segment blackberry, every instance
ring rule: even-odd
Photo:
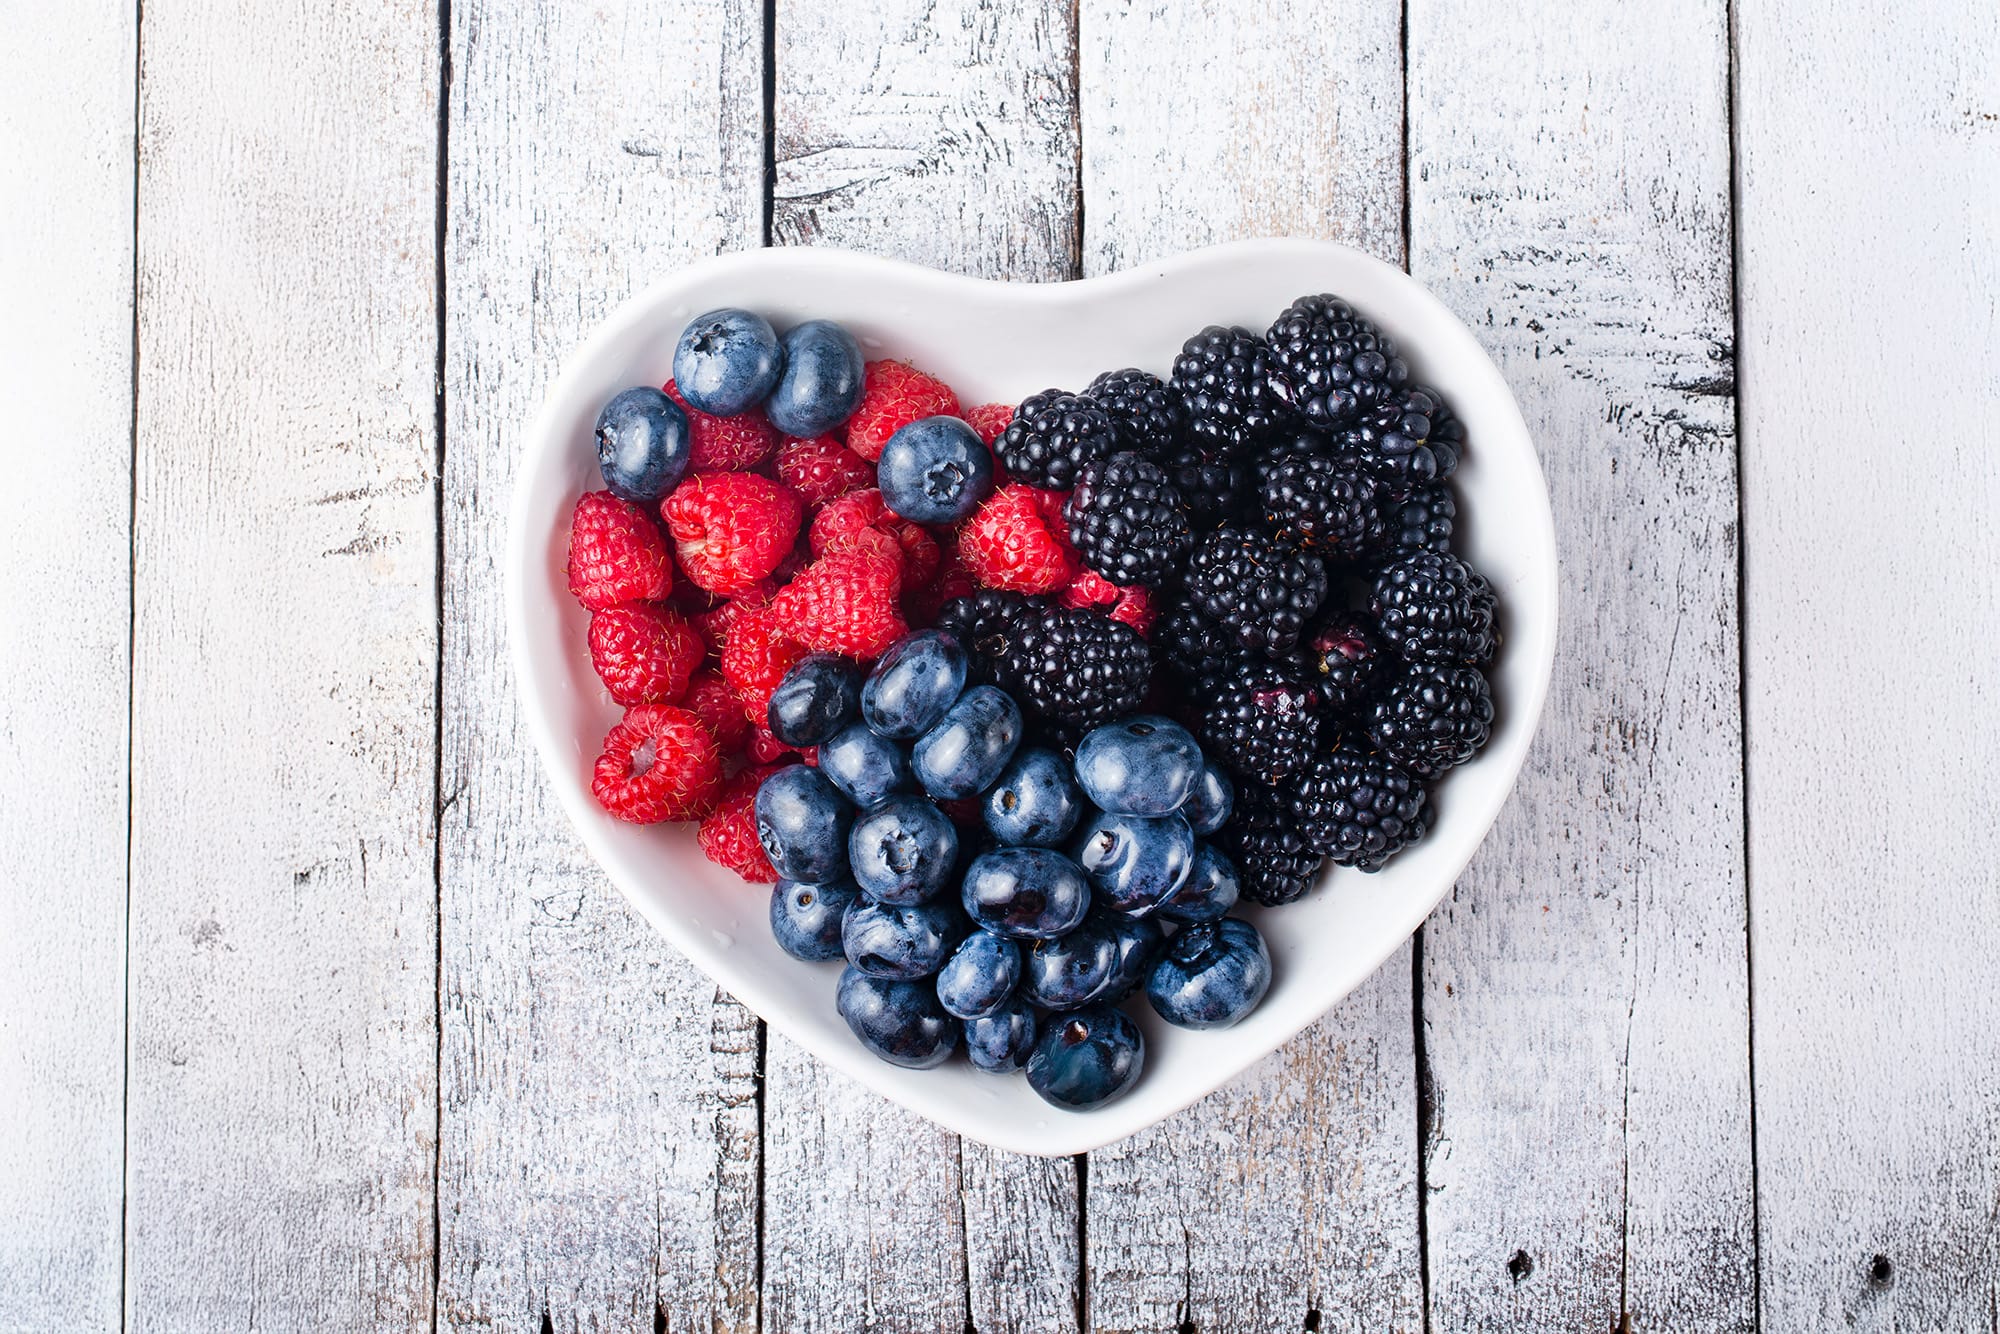
[[[1366,711],[1366,729],[1386,758],[1421,778],[1433,778],[1471,758],[1488,741],[1494,713],[1488,680],[1476,667],[1416,664],[1392,681]]]
[[[1309,764],[1320,730],[1319,699],[1310,687],[1275,663],[1241,663],[1242,669],[1212,683],[1197,724],[1204,753],[1242,777],[1259,783],[1278,783]]]
[[[1308,849],[1292,815],[1287,797],[1275,788],[1254,784],[1238,785],[1231,818],[1214,839],[1237,867],[1242,895],[1256,903],[1272,906],[1293,902],[1308,890],[1320,867],[1322,858]]]
[[[1191,441],[1230,459],[1239,458],[1289,417],[1289,389],[1263,339],[1245,329],[1209,326],[1187,341],[1174,364],[1171,383],[1184,397],[1189,417],[1187,430]]]
[[[1381,676],[1384,663],[1381,646],[1370,624],[1356,615],[1344,613],[1327,618],[1313,629],[1300,646],[1299,657],[1306,679],[1318,691],[1329,714],[1348,714],[1367,701]]]
[[[1195,695],[1205,697],[1210,687],[1240,660],[1243,653],[1232,631],[1209,618],[1185,600],[1177,600],[1162,613],[1153,630],[1152,642],[1160,658]]]
[[[1016,678],[1010,664],[1025,625],[1047,613],[1046,600],[1007,590],[983,590],[947,601],[937,614],[936,627],[953,633],[968,650],[970,684],[995,684],[1011,691]]]
[[[1187,506],[1192,524],[1202,530],[1210,529],[1236,515],[1246,489],[1243,466],[1195,443],[1185,443],[1161,460],[1165,472]]]
[[[1189,598],[1199,610],[1233,630],[1243,647],[1271,654],[1285,653],[1296,644],[1307,620],[1317,609],[1328,591],[1325,568],[1319,557],[1266,534],[1226,526],[1204,536],[1189,559],[1185,577]]]
[[[1013,419],[994,442],[994,453],[1012,479],[1043,489],[1069,490],[1084,464],[1118,449],[1118,437],[1108,414],[1086,398],[1051,388],[1022,400]]]
[[[1119,448],[1134,451],[1156,461],[1169,457],[1180,447],[1188,422],[1188,411],[1180,391],[1145,370],[1130,368],[1098,375],[1085,389],[1082,395],[1103,410],[1110,419],[1119,439]]]
[[[1319,454],[1294,454],[1281,458],[1266,469],[1260,488],[1264,519],[1276,533],[1326,556],[1350,561],[1363,560],[1382,549],[1388,537],[1374,479],[1330,457]]]
[[[1405,383],[1409,369],[1390,340],[1346,302],[1329,294],[1299,297],[1272,325],[1266,336],[1274,363],[1290,384],[1294,409],[1310,423],[1323,428],[1342,427],[1367,412]]]
[[[1341,434],[1337,446],[1342,456],[1379,477],[1387,486],[1399,490],[1447,480],[1457,468],[1466,438],[1463,426],[1436,392],[1418,385],[1402,389],[1362,412]]]
[[[1497,601],[1488,581],[1458,557],[1447,553],[1419,550],[1381,567],[1375,577],[1371,606],[1384,642],[1408,661],[1483,665],[1492,659],[1497,640],[1494,622]]]
[[[1086,565],[1115,584],[1159,588],[1176,572],[1193,544],[1192,532],[1178,492],[1158,466],[1133,452],[1119,452],[1085,465],[1062,509],[1071,540]]]
[[[1049,608],[1045,613],[1026,618],[1008,659],[1017,700],[1044,719],[1072,728],[1085,730],[1138,711],[1151,684],[1152,658],[1148,644],[1130,627],[1085,609]]]
[[[1316,757],[1289,790],[1290,808],[1303,843],[1312,851],[1329,857],[1338,864],[1372,872],[1380,869],[1392,856],[1428,833],[1426,793],[1418,779],[1381,757],[1346,742]]]
[[[1270,482],[1278,467],[1294,459],[1320,454],[1334,453],[1332,442],[1316,432],[1300,431],[1282,435],[1265,444],[1253,457],[1250,467],[1249,483],[1260,492]]]
[[[1388,526],[1390,549],[1399,552],[1422,550],[1444,552],[1450,549],[1457,513],[1455,497],[1447,484],[1432,484],[1417,487],[1385,505],[1384,514]]]

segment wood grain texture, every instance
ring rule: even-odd
[[[1409,948],[1402,949],[1338,1009],[1233,1084],[1160,1126],[1090,1156],[1087,1203],[1090,1323],[1097,1330],[1419,1330],[1423,1327],[1416,1182],[1417,1095]],[[1290,234],[1342,239],[1396,263],[1403,259],[1400,16],[1392,6],[1351,6],[1336,20],[1283,5],[1165,5],[1086,0],[1081,17],[1086,272],[1105,273],[1181,249],[1244,236]]]
[[[135,15],[130,7],[105,5],[14,14],[0,62],[0,177],[9,183],[0,228],[0,396],[9,411],[0,448],[0,765],[0,1009],[0,1233],[0,1330],[115,1330],[121,1315],[129,632]]]
[[[438,29],[424,1],[288,11],[219,1],[147,9],[141,60],[138,441],[136,461],[128,1301],[135,1330],[256,1326],[410,1329],[431,1319],[436,1050],[433,805],[437,627],[434,248]]]
[[[763,136],[760,9],[744,0],[516,5],[457,0],[452,6],[446,259],[442,892],[441,1327],[502,1330],[757,1329],[758,1024],[636,915],[590,860],[548,794],[522,724],[507,655],[499,569],[520,435],[562,360],[611,307],[677,264],[761,241]]]
[[[1425,931],[1422,1005],[1435,1108],[1425,1152],[1432,1326],[1442,1330],[1749,1330],[1755,1317],[1740,753],[1726,14],[1722,3],[1581,7],[1558,26],[1505,22],[1470,0],[1417,0],[1410,9],[1411,270],[1471,324],[1510,379],[1541,452],[1556,510],[1563,605],[1555,679],[1535,750],[1489,841]]]
[[[841,244],[975,275],[1033,280],[1074,276],[1076,248],[1076,122],[1072,14],[1067,4],[908,0],[840,14],[793,0],[776,5],[773,235],[778,242]],[[772,1034],[766,1083],[765,1321],[768,1329],[1009,1330],[1075,1330],[1079,1268],[1074,1165],[1001,1154],[947,1133],[829,1071],[793,1045]]]
[[[1993,768],[2000,757],[2000,546],[1992,516],[2000,504],[2000,432],[1993,415],[2000,330],[2000,9],[1966,0],[1909,10],[1877,3],[1840,8],[1753,0],[1738,6],[1739,242],[1742,268],[1746,686],[1763,1314],[1768,1331],[2000,1329],[2000,1002],[1993,985],[2000,930]]]

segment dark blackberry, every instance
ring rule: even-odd
[[[1371,477],[1326,455],[1300,453],[1281,458],[1267,468],[1260,489],[1264,519],[1273,531],[1329,558],[1353,561],[1365,559],[1380,551],[1387,541],[1387,530],[1379,502],[1377,485]]]
[[[1289,790],[1290,808],[1303,842],[1309,850],[1329,857],[1338,864],[1372,872],[1380,869],[1390,857],[1427,834],[1426,792],[1418,779],[1381,757],[1345,741],[1338,748],[1317,755]]]
[[[1270,481],[1279,466],[1293,459],[1318,454],[1331,455],[1334,451],[1333,443],[1326,437],[1316,432],[1299,431],[1282,434],[1268,442],[1255,453],[1251,462],[1248,481],[1250,486],[1260,492]]]
[[[1294,409],[1309,423],[1324,428],[1342,427],[1367,412],[1405,382],[1409,370],[1390,340],[1346,302],[1329,294],[1299,297],[1272,325],[1266,336],[1274,363],[1290,384]]]
[[[1209,687],[1244,656],[1233,632],[1209,618],[1183,599],[1176,601],[1165,610],[1153,628],[1152,642],[1159,657],[1194,694],[1205,698]]]
[[[1344,613],[1327,618],[1309,632],[1297,653],[1307,682],[1316,688],[1329,714],[1347,714],[1366,702],[1383,674],[1384,659],[1381,646],[1369,623],[1356,615]]]
[[[1012,479],[1043,489],[1069,490],[1084,464],[1118,449],[1118,436],[1107,413],[1084,397],[1053,389],[1029,396],[1019,406],[1013,419],[994,442],[994,454]]]
[[[1338,453],[1381,479],[1388,488],[1401,490],[1447,480],[1457,468],[1466,438],[1463,426],[1435,390],[1410,385],[1364,411],[1339,435]]]
[[[1297,643],[1307,619],[1318,609],[1327,591],[1326,569],[1318,557],[1270,535],[1226,526],[1204,536],[1188,560],[1185,578],[1188,596],[1197,608],[1230,628],[1244,647],[1273,655],[1286,652]]]
[[[1009,658],[1017,701],[1038,715],[1057,724],[1085,730],[1139,711],[1151,683],[1152,657],[1148,644],[1129,626],[1084,609],[1050,608],[1043,614],[1026,618]]]
[[[1124,450],[1085,465],[1062,509],[1071,540],[1086,565],[1115,584],[1159,588],[1177,572],[1193,544],[1191,528],[1179,494],[1161,468],[1136,453]]]
[[[1319,699],[1312,689],[1278,664],[1244,660],[1233,673],[1212,682],[1197,725],[1204,752],[1236,774],[1256,782],[1277,783],[1302,769],[1310,761],[1320,731]]]
[[[1408,661],[1483,665],[1492,659],[1497,640],[1494,622],[1497,601],[1488,581],[1458,557],[1447,553],[1419,550],[1383,566],[1375,576],[1371,606],[1383,642]]]
[[[1082,395],[1102,409],[1111,420],[1122,449],[1132,450],[1158,462],[1169,457],[1180,447],[1188,422],[1188,411],[1180,391],[1145,370],[1131,368],[1099,374],[1085,389]]]
[[[1184,397],[1189,415],[1187,431],[1193,442],[1231,459],[1239,458],[1288,419],[1290,387],[1280,374],[1265,341],[1245,329],[1209,326],[1187,341],[1174,364],[1171,383]]]
[[[1031,621],[1046,613],[1046,600],[1007,590],[983,590],[947,601],[936,616],[936,627],[951,632],[966,646],[970,660],[968,674],[972,684],[995,684],[1011,691],[1016,678],[1010,665],[1023,628]]]
[[[1389,532],[1390,549],[1399,552],[1422,550],[1444,552],[1450,549],[1457,513],[1455,498],[1448,484],[1433,484],[1417,487],[1385,505],[1384,512]]]
[[[1273,907],[1301,898],[1316,877],[1323,859],[1306,847],[1284,794],[1275,788],[1247,783],[1238,786],[1231,818],[1214,839],[1238,869],[1242,895],[1253,902]]]
[[[1471,758],[1489,739],[1494,712],[1488,681],[1476,667],[1416,664],[1392,680],[1366,710],[1366,728],[1386,758],[1421,778],[1433,778]]]
[[[1192,442],[1185,442],[1161,462],[1164,470],[1187,506],[1192,525],[1201,530],[1210,529],[1235,516],[1247,491],[1244,466]]]

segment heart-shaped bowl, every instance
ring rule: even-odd
[[[1418,927],[1462,870],[1500,811],[1529,748],[1553,667],[1557,579],[1553,523],[1544,478],[1520,412],[1501,375],[1464,324],[1407,274],[1343,245],[1269,239],[1208,248],[1100,278],[1051,285],[983,281],[848,252],[805,248],[760,250],[704,260],[668,276],[614,312],[568,361],[528,432],[513,500],[505,601],[525,718],[561,803],[587,846],[638,910],[685,955],[779,1031],[882,1095],[968,1137],[1027,1154],[1071,1155],[1120,1139],[1200,1099],[1300,1032],[1356,987]],[[868,356],[907,358],[948,382],[966,403],[1017,400],[1050,384],[1076,390],[1098,372],[1132,365],[1165,374],[1184,339],[1210,323],[1264,329],[1295,296],[1325,291],[1344,295],[1396,341],[1417,380],[1439,389],[1464,421],[1469,442],[1458,475],[1460,549],[1497,587],[1505,642],[1491,674],[1498,718],[1488,747],[1437,785],[1431,834],[1374,875],[1329,866],[1306,898],[1278,909],[1246,908],[1270,946],[1275,977],[1264,1003],[1233,1029],[1195,1033],[1161,1023],[1142,999],[1126,1007],[1146,1033],[1145,1071],[1130,1093],[1094,1112],[1068,1112],[1042,1102],[1021,1079],[981,1074],[960,1060],[920,1072],[884,1064],[859,1047],[834,1008],[838,964],[801,964],[780,951],[768,930],[768,888],[746,884],[700,855],[692,826],[633,827],[606,816],[589,793],[591,761],[620,712],[596,679],[586,649],[587,614],[566,592],[568,516],[578,494],[601,487],[592,437],[596,412],[619,389],[666,380],[679,331],[695,314],[724,305],[758,310],[780,327],[809,318],[835,318],[858,336]]]

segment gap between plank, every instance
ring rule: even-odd
[[[137,519],[140,380],[140,221],[143,0],[134,0],[132,107],[133,115],[130,394],[128,492],[128,674],[126,784],[126,848],[123,961],[124,1066],[121,1093],[121,1167],[119,1304],[121,1333],[131,1325],[129,1306],[131,1168],[130,1149],[132,1042],[131,923],[133,854],[136,698]]]
[[[452,74],[450,0],[438,0],[438,92],[434,218],[434,297],[435,319],[434,424],[437,458],[434,507],[437,632],[434,678],[433,824],[434,884],[434,1088],[433,1161],[431,1208],[432,1287],[431,1328],[434,1333],[440,1326],[442,1266],[442,1196],[443,1069],[445,1000],[443,985],[443,867],[444,775],[446,636],[446,470],[447,448],[446,345],[447,331],[446,244],[448,220],[449,154],[449,108]]]

